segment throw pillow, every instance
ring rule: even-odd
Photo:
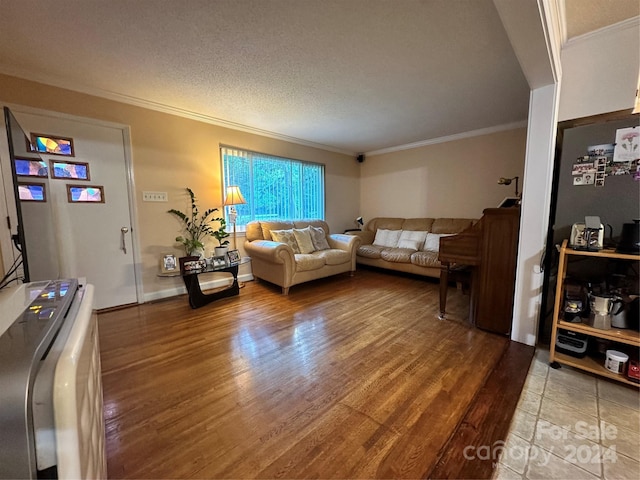
[[[427,233],[426,239],[422,250],[424,251],[439,252],[439,242],[441,237],[449,236],[455,234],[439,234]]]
[[[287,244],[291,247],[294,253],[301,253],[298,245],[292,228],[289,230],[271,230],[271,234],[273,241]]]
[[[416,251],[420,249],[423,244],[423,242],[416,240],[400,239],[398,243],[398,247],[400,248],[404,248],[416,250]]]
[[[426,239],[428,231],[415,231],[403,230],[401,236],[400,234],[399,242],[404,240],[408,240],[417,241],[422,244]]]
[[[398,246],[398,241],[403,230],[396,230],[378,229],[374,240],[373,245],[375,245],[394,248]]]
[[[312,240],[315,250],[319,251],[322,250],[326,250],[331,249],[326,239],[326,234],[323,228],[319,227],[310,226],[306,228],[308,228],[311,235]]]
[[[315,248],[311,236],[311,234],[308,228],[303,229],[292,229],[299,248],[301,254],[308,254],[314,252]]]

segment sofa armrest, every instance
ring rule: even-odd
[[[244,245],[245,250],[248,255],[253,258],[257,258],[271,263],[284,264],[288,261],[291,265],[294,261],[294,254],[292,248],[283,243],[265,240],[255,240],[250,242],[246,241]]]
[[[331,234],[327,236],[327,240],[331,248],[343,250],[348,252],[352,255],[355,255],[355,252],[360,245],[361,241],[359,237],[346,234]]]
[[[356,236],[360,238],[361,240],[361,244],[363,245],[367,245],[372,244],[375,238],[375,233],[371,231],[367,230],[362,230],[364,231],[351,231],[346,233],[347,235]]]

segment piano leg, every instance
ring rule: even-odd
[[[440,310],[438,318],[441,320],[445,319],[445,315],[447,294],[448,287],[449,267],[449,263],[442,263],[441,266],[440,278],[439,283],[440,283],[439,300],[439,310]]]

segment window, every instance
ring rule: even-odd
[[[289,220],[307,218],[315,218],[324,219],[324,165],[312,163],[227,147],[221,147],[221,154],[223,169],[224,192],[229,185],[238,185],[246,200],[247,204],[237,205],[237,225],[244,225],[252,220],[273,220],[278,219]]]

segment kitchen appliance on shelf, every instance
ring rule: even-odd
[[[571,232],[570,245],[573,249],[577,250],[598,251],[602,249],[604,244],[604,227],[602,223],[600,223],[600,218],[596,216],[585,216],[585,222],[573,224]]]
[[[587,354],[588,336],[577,332],[561,329],[559,329],[556,339],[556,350],[558,351],[575,357],[582,358]]]
[[[634,219],[632,223],[627,223],[623,224],[621,236],[616,248],[616,251],[620,253],[635,254],[640,254],[640,219]]]
[[[586,323],[591,327],[603,330],[607,330],[611,329],[612,323],[612,312],[616,299],[615,295],[607,294],[589,294],[589,300],[590,312]]]

